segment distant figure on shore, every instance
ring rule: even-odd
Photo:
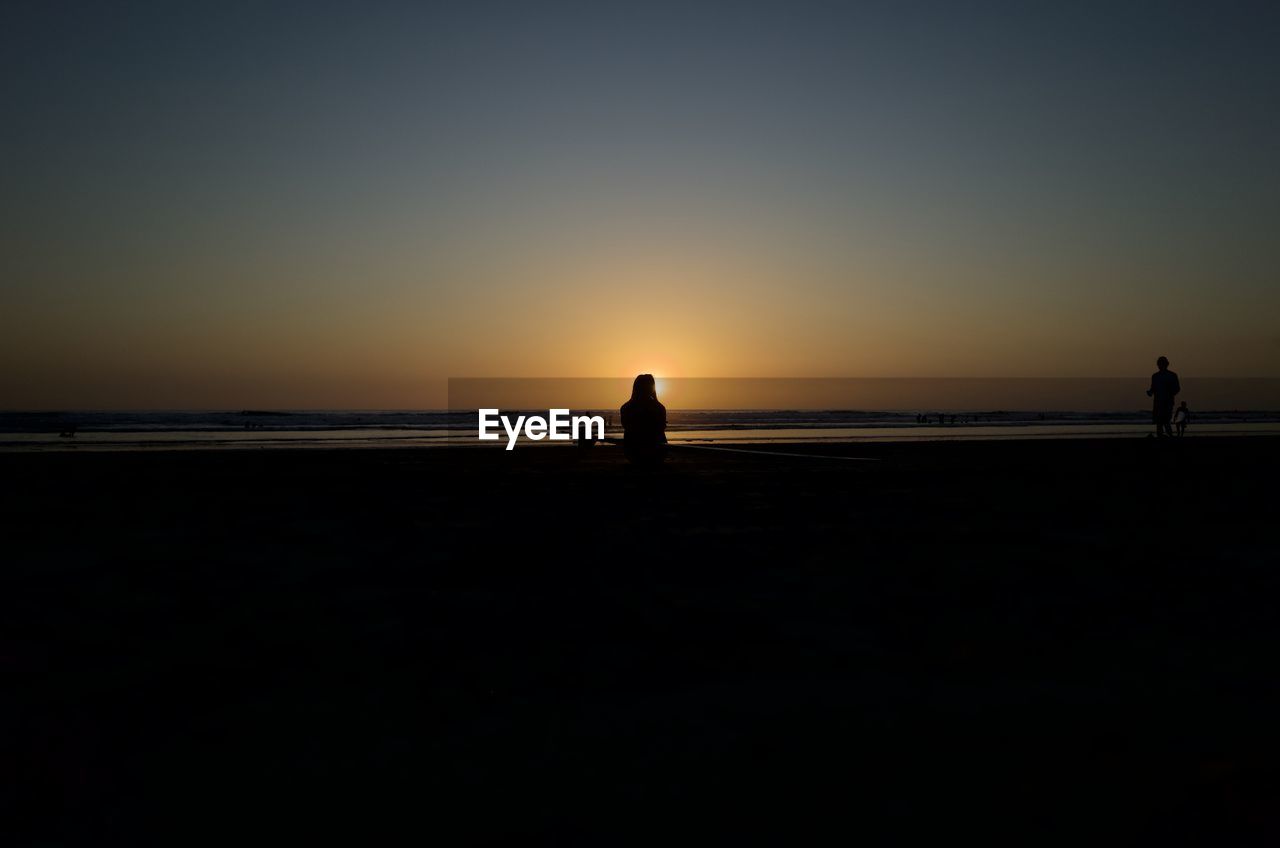
[[[1190,415],[1188,405],[1184,399],[1174,413],[1173,422],[1176,428],[1176,434],[1179,438],[1183,436],[1190,420]]]
[[[76,424],[71,424],[62,431],[59,435],[62,438],[75,438],[78,427]]]
[[[1153,398],[1153,420],[1157,437],[1173,437],[1171,422],[1175,397],[1180,391],[1180,385],[1177,374],[1169,370],[1169,360],[1164,356],[1160,356],[1157,361],[1158,372],[1153,373],[1147,395]]]
[[[650,374],[640,374],[634,379],[631,399],[621,406],[621,421],[624,432],[623,446],[627,456],[634,464],[660,464],[665,457],[666,445],[665,429],[667,418],[665,406],[657,399],[655,378]]]

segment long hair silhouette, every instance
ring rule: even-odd
[[[638,374],[634,381],[631,396],[632,401],[640,402],[648,400],[657,400],[655,377],[651,374]]]
[[[620,411],[624,433],[623,445],[629,459],[634,463],[644,465],[654,465],[662,463],[665,454],[666,444],[665,430],[667,422],[665,408],[657,398],[655,379],[652,374],[640,374],[634,380],[630,400],[623,404]]]

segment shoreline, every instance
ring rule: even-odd
[[[503,450],[505,446],[479,442],[472,436],[451,436],[445,433],[427,435],[327,436],[310,433],[278,436],[256,432],[224,431],[237,437],[209,434],[203,438],[190,438],[190,434],[164,433],[164,437],[138,438],[136,433],[105,433],[83,432],[73,439],[44,434],[31,434],[26,438],[5,440],[0,433],[0,454],[97,452],[132,453],[190,451],[331,450],[433,450],[450,449]],[[724,429],[668,433],[668,441],[672,446],[705,444],[729,446],[766,445],[915,444],[924,443],[1106,440],[1117,441],[1154,439],[1151,424],[1114,425],[1009,423],[996,425],[904,425],[889,427],[840,428],[839,435],[820,435],[817,427],[798,433],[781,428]],[[1205,424],[1194,426],[1183,439],[1193,440],[1248,438],[1272,438],[1280,436],[1280,423],[1260,422],[1233,426]],[[522,436],[516,444],[521,448],[552,448],[580,450],[574,443],[531,441]],[[621,438],[615,434],[606,439]]]

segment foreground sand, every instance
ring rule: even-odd
[[[251,830],[255,838],[390,830],[439,843],[612,844],[644,833],[665,842],[723,832],[796,836],[828,829],[907,841],[927,831],[958,839],[1007,832],[1150,843],[1264,844],[1280,832],[1280,674],[1280,576],[1274,520],[1280,439],[1217,439],[826,446],[811,451],[879,457],[875,464],[678,451],[660,473],[636,472],[615,449],[272,451],[3,456],[4,572],[4,817],[23,842],[97,843],[140,834],[177,844]]]

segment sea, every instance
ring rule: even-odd
[[[435,448],[449,445],[501,450],[507,443],[477,440],[477,411],[220,410],[152,411],[81,411],[0,411],[0,451],[52,451],[303,448]],[[1144,438],[1153,431],[1148,410],[1105,412],[974,410],[930,412],[850,410],[669,410],[667,435],[671,444],[758,444],[958,440],[1052,439],[1089,437]],[[1186,433],[1190,437],[1213,435],[1280,435],[1280,411],[1196,411]],[[621,436],[617,410],[574,410],[573,415],[599,415],[606,420],[606,438]],[[530,441],[522,437],[518,446],[564,446],[566,442]],[[546,415],[546,411],[503,411],[503,415],[537,414]]]

